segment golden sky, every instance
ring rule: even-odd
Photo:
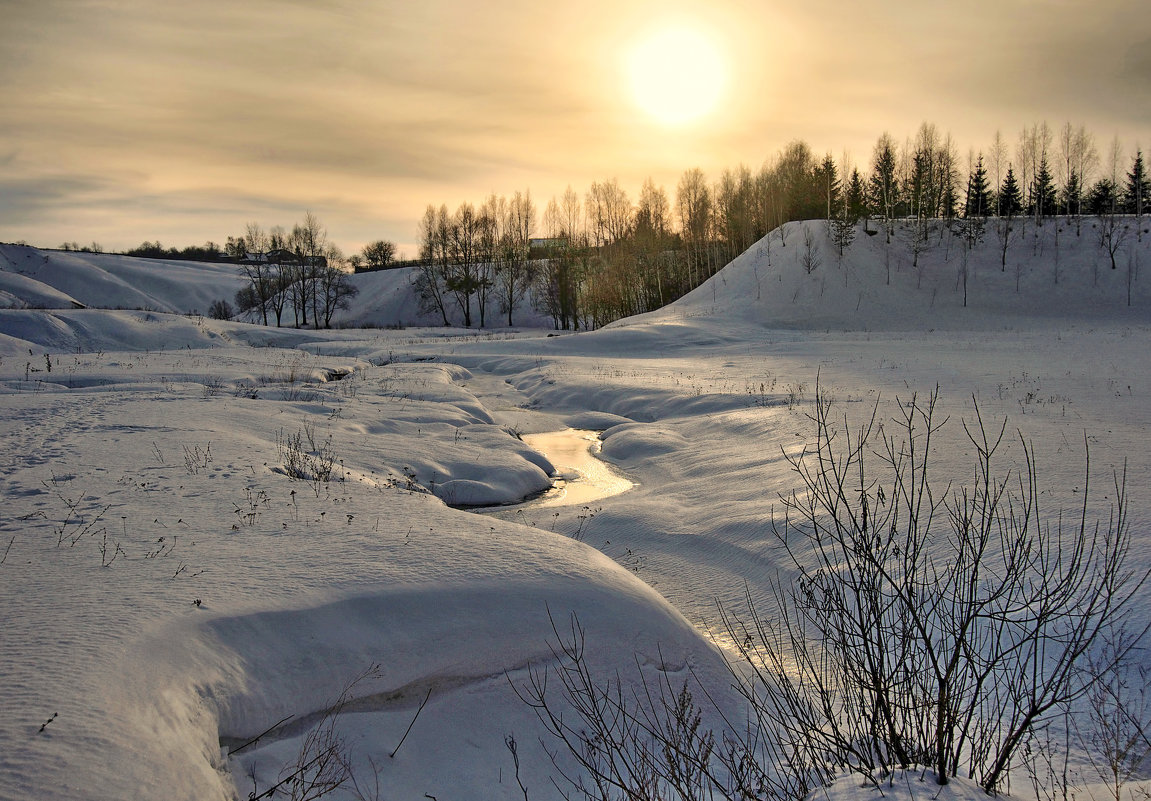
[[[1022,128],[1037,122],[1085,124],[1104,148],[1118,134],[1129,151],[1151,142],[1151,14],[1144,0],[833,0],[583,1],[500,0],[0,0],[0,239],[49,246],[72,240],[120,250],[150,239],[182,247],[241,233],[247,221],[290,227],[311,209],[349,254],[375,238],[391,239],[414,256],[417,220],[428,203],[480,202],[487,194],[529,189],[539,208],[569,185],[582,194],[592,182],[615,177],[633,198],[649,175],[673,197],[676,181],[687,168],[701,167],[713,181],[725,167],[760,166],[790,140],[803,137],[816,153],[849,154],[865,167],[876,139],[886,129],[900,142],[926,120],[954,136],[962,151],[986,149],[998,129],[1012,146]],[[710,61],[687,56],[658,64],[640,93],[676,97],[701,106],[700,117],[671,123],[636,96],[635,59],[660,60],[642,45],[668,31],[681,48],[687,31]],[[695,97],[691,75],[714,68],[715,96]]]

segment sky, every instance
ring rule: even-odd
[[[927,120],[955,138],[962,152],[988,149],[997,129],[1012,146],[1023,128],[1038,123],[1086,125],[1103,151],[1117,135],[1129,154],[1151,142],[1151,16],[1142,0],[903,0],[774,2],[770,0],[584,0],[580,3],[344,0],[0,0],[0,239],[50,247],[73,241],[121,251],[147,240],[180,247],[241,234],[247,222],[290,227],[311,210],[348,254],[379,238],[396,242],[404,255],[416,256],[418,220],[427,205],[478,203],[490,195],[529,190],[539,209],[570,186],[582,195],[592,182],[616,178],[634,200],[646,177],[665,188],[672,202],[679,175],[698,166],[712,179],[743,163],[756,170],[793,139],[866,167],[877,136],[886,131],[902,142]],[[674,41],[687,54],[660,55],[651,41]],[[673,99],[693,113],[668,114]]]

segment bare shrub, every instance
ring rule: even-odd
[[[207,468],[213,460],[211,452],[211,443],[209,442],[203,449],[198,443],[190,447],[187,445],[182,445],[184,464],[185,468],[189,475],[196,475],[202,470]]]
[[[353,690],[361,682],[379,677],[379,666],[374,665],[351,681],[332,704],[320,715],[318,723],[309,729],[294,760],[283,767],[276,782],[261,791],[254,773],[250,774],[254,787],[248,796],[249,801],[283,796],[294,801],[313,801],[327,796],[340,789],[351,797],[363,801],[379,798],[379,772],[370,759],[375,787],[373,792],[367,792],[367,785],[361,786],[362,776],[356,776],[349,747],[339,732],[339,724],[343,713],[354,700]],[[230,756],[258,741],[257,737],[230,751]]]
[[[1146,728],[1116,717],[1132,705],[1113,703],[1119,670],[1145,633],[1109,640],[1149,576],[1125,566],[1130,545],[1124,478],[1116,475],[1113,510],[1107,520],[1088,519],[1088,482],[1077,514],[1046,519],[1040,509],[1039,473],[1032,445],[1020,435],[1024,463],[1016,470],[998,467],[1007,424],[988,427],[979,412],[963,427],[976,454],[971,486],[941,488],[933,472],[933,440],[946,421],[937,417],[938,390],[900,405],[891,423],[879,421],[877,402],[869,418],[856,427],[832,417],[832,403],[817,384],[812,414],[816,440],[798,455],[787,457],[800,480],[800,490],[781,496],[782,512],[771,525],[788,558],[789,575],[768,580],[775,603],[770,615],[757,610],[749,590],[744,613],[721,610],[724,626],[739,658],[731,662],[733,685],[744,701],[740,715],[698,705],[688,684],[674,688],[667,676],[631,684],[592,675],[585,658],[584,631],[574,619],[565,637],[555,630],[552,667],[533,669],[517,691],[561,745],[551,761],[575,796],[590,799],[801,798],[848,770],[875,784],[909,768],[931,773],[940,785],[963,773],[991,794],[1003,787],[1012,768],[1041,769],[1025,754],[1052,744],[1036,742],[1045,728],[1084,703],[1102,711],[1095,732],[1127,727],[1103,761],[1119,766],[1110,774],[1129,778],[1147,756]],[[707,687],[694,685],[710,701]]]
[[[1085,720],[1077,725],[1080,741],[1091,763],[1105,783],[1111,800],[1122,801],[1124,787],[1128,782],[1146,777],[1145,767],[1151,766],[1151,672],[1146,665],[1144,652],[1136,647],[1139,639],[1125,628],[1107,635],[1102,646],[1088,658],[1089,671],[1095,677],[1087,696]],[[1135,658],[1124,658],[1131,653]]]
[[[321,486],[331,480],[334,467],[337,460],[330,433],[326,439],[317,440],[314,425],[305,423],[293,434],[286,434],[281,428],[277,440],[278,453],[283,461],[285,474],[291,479],[307,481],[311,483],[315,492],[319,494]]]
[[[817,389],[813,415],[817,441],[790,460],[803,489],[781,498],[784,516],[772,526],[790,558],[795,581],[772,581],[779,612],[773,620],[726,618],[728,629],[758,678],[747,699],[761,716],[784,722],[788,751],[808,762],[836,764],[866,776],[884,775],[896,768],[929,767],[941,785],[963,770],[990,793],[999,790],[1024,743],[1047,722],[1090,691],[1107,665],[1087,665],[1087,658],[1148,578],[1123,566],[1130,546],[1123,479],[1115,477],[1115,506],[1107,522],[1088,520],[1087,481],[1081,509],[1073,521],[1042,519],[1038,477],[1032,445],[1020,436],[1024,462],[1018,471],[1000,471],[996,457],[1007,427],[987,428],[977,408],[975,423],[963,427],[976,452],[973,486],[939,491],[932,478],[932,438],[945,423],[935,416],[938,393],[903,404],[890,429],[877,419],[877,410],[858,428],[832,420],[831,402]]]
[[[762,735],[769,730],[754,730],[723,723],[723,734],[704,724],[705,708],[696,702],[692,686],[706,695],[706,689],[693,679],[675,686],[666,671],[648,680],[636,664],[638,690],[629,688],[620,677],[605,680],[593,674],[585,657],[586,639],[583,627],[573,614],[567,632],[561,634],[553,618],[552,667],[531,668],[526,682],[512,687],[520,698],[532,708],[548,733],[562,744],[561,751],[547,751],[561,780],[555,782],[563,797],[604,801],[619,798],[653,801],[668,799],[704,799],[803,798],[814,786],[812,773],[798,765],[776,771],[783,755],[774,750],[776,741]],[[548,691],[549,678],[559,683],[559,695]],[[562,752],[572,759],[565,763]]]

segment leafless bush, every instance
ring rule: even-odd
[[[654,679],[645,678],[637,662],[636,681],[630,688],[620,677],[605,680],[593,674],[585,656],[586,636],[582,626],[573,614],[563,635],[552,619],[554,666],[531,668],[526,682],[512,685],[519,697],[533,709],[546,730],[563,745],[559,751],[548,751],[559,779],[552,782],[563,797],[603,801],[614,799],[641,801],[783,798],[800,799],[815,787],[817,775],[797,764],[776,770],[784,764],[774,739],[765,736],[770,729],[732,725],[715,704],[698,705],[691,687],[707,696],[707,690],[693,678],[676,686],[665,671]],[[704,724],[705,711],[715,710],[720,730]],[[559,683],[558,694],[548,692],[549,679]]]
[[[1091,691],[1106,664],[1088,666],[1087,658],[1148,577],[1124,567],[1130,545],[1123,478],[1115,477],[1115,506],[1107,523],[1088,520],[1086,482],[1082,507],[1072,523],[1041,518],[1037,467],[1032,446],[1020,436],[1024,462],[1018,472],[1000,472],[996,459],[1007,425],[988,430],[977,408],[975,423],[963,426],[976,453],[974,486],[939,491],[932,478],[932,438],[946,422],[936,418],[937,393],[902,404],[889,432],[876,413],[856,429],[833,421],[830,401],[817,388],[813,415],[817,441],[791,460],[803,489],[782,498],[783,518],[772,526],[790,558],[794,581],[773,581],[778,617],[764,621],[753,610],[745,622],[727,615],[727,627],[758,678],[747,698],[763,717],[783,722],[787,751],[810,764],[835,764],[867,776],[884,775],[897,767],[928,766],[942,785],[962,769],[990,793],[1001,787],[1023,744],[1051,718]]]
[[[305,423],[293,434],[286,434],[282,428],[278,435],[277,444],[280,457],[283,461],[285,474],[291,479],[309,481],[318,496],[321,486],[331,480],[334,467],[337,460],[330,433],[326,439],[317,440],[314,425]]]
[[[1037,734],[1082,703],[1110,713],[1097,717],[1097,732],[1127,727],[1103,760],[1126,778],[1148,758],[1145,715],[1137,728],[1120,716],[1132,706],[1114,703],[1119,669],[1144,635],[1108,639],[1149,576],[1125,566],[1130,545],[1124,477],[1116,475],[1113,511],[1106,521],[1089,520],[1087,482],[1077,514],[1045,519],[1040,510],[1038,470],[1032,446],[1020,435],[1023,463],[1017,470],[1001,470],[998,463],[1007,425],[988,427],[979,413],[963,427],[976,453],[972,486],[940,488],[932,468],[932,441],[947,421],[936,416],[938,392],[904,403],[890,425],[879,420],[878,403],[860,427],[833,419],[831,402],[816,385],[814,409],[815,442],[790,460],[802,488],[785,496],[773,529],[789,558],[789,575],[772,579],[773,614],[761,614],[748,591],[746,612],[720,611],[738,657],[732,664],[733,685],[743,699],[742,727],[716,705],[699,706],[689,684],[673,688],[667,675],[631,684],[592,675],[584,655],[584,631],[574,619],[565,637],[555,629],[554,667],[535,669],[516,690],[562,747],[551,758],[572,797],[591,799],[799,799],[848,770],[875,784],[901,769],[930,772],[940,785],[963,772],[991,794],[1003,786],[1011,769],[1038,765],[1023,754],[1038,747]],[[712,702],[708,689],[696,682],[693,689]]]
[[[1129,630],[1121,629],[1110,634],[1088,661],[1088,668],[1094,679],[1087,696],[1085,721],[1078,727],[1080,741],[1092,765],[1104,781],[1113,801],[1121,801],[1125,784],[1146,777],[1145,768],[1151,765],[1151,672],[1145,664],[1145,653],[1137,647],[1138,639]],[[1129,654],[1137,654],[1136,658],[1124,658]]]

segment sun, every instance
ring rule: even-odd
[[[636,105],[659,123],[669,126],[679,126],[701,118],[716,109],[726,84],[727,68],[719,49],[706,34],[688,27],[670,27],[652,31],[634,45],[627,54],[626,71]]]

